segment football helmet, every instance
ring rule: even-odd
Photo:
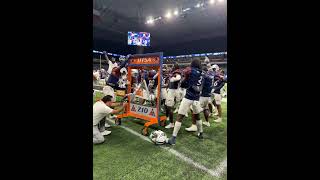
[[[153,143],[154,141],[154,144],[159,145],[165,144],[167,140],[168,139],[166,135],[163,131],[159,130],[155,130],[157,131],[154,131],[150,134],[150,138]]]

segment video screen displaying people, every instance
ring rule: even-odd
[[[146,32],[130,32],[129,30],[128,35],[128,45],[145,46],[150,46],[150,33]]]

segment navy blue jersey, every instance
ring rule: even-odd
[[[202,72],[200,69],[194,68],[192,67],[187,73],[185,78],[185,82],[184,83],[186,87],[186,93],[185,98],[189,99],[190,100],[194,100],[198,101],[200,97],[202,81],[203,75],[202,77]]]
[[[107,85],[108,85],[114,88],[118,88],[118,83],[120,76],[120,69],[118,68],[114,68],[107,81]]]
[[[223,86],[224,86],[225,82],[224,77],[219,76],[221,75],[217,75],[214,77],[213,90],[214,88],[214,93],[219,94],[220,94],[220,91]]]
[[[211,92],[213,88],[214,74],[212,71],[210,71],[206,72],[203,76],[202,87],[201,96],[204,97],[211,97]]]

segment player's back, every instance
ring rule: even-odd
[[[191,67],[190,71],[187,74],[187,79],[186,86],[187,84],[186,96],[184,96],[188,99],[193,100],[199,100],[200,96],[200,91],[201,93],[200,87],[202,83],[202,72],[201,70],[197,68]]]
[[[214,78],[213,89],[214,89],[214,93],[220,94],[220,91],[223,86],[224,86],[225,82],[224,77],[219,74],[216,74]]]
[[[213,88],[214,73],[209,71],[205,73],[204,72],[203,78],[201,96],[204,97],[209,97],[211,96],[211,92]]]
[[[113,87],[117,87],[118,86],[118,82],[121,74],[120,71],[120,67],[116,67],[112,69],[112,72],[109,77],[107,81],[107,84]]]

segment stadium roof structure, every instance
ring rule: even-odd
[[[98,40],[103,41],[110,41],[119,43],[123,43],[127,42],[127,31],[147,32],[151,32],[151,45],[154,47],[168,46],[173,44],[186,43],[201,39],[211,39],[213,43],[215,38],[221,38],[226,41],[227,31],[227,2],[226,0],[222,3],[216,0],[216,4],[212,5],[206,5],[203,7],[195,8],[195,4],[202,2],[207,2],[207,0],[129,0],[93,0],[93,17],[93,35],[94,41]],[[180,13],[184,12],[182,10],[191,7],[190,11],[184,13],[183,15],[173,16],[169,19],[165,18],[165,14],[169,11],[173,12],[176,8]],[[146,24],[147,19],[151,16],[155,18],[162,17],[160,21],[155,22],[152,24]]]

